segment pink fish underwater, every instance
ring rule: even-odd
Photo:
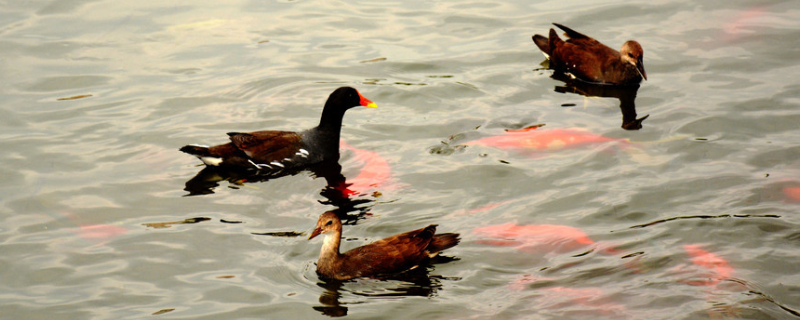
[[[610,246],[596,243],[581,230],[573,227],[561,225],[518,225],[512,223],[475,228],[473,231],[476,235],[495,239],[489,240],[482,240],[478,243],[499,246],[509,246],[526,253],[543,253],[552,252],[561,253],[578,250],[584,250],[588,248],[598,248],[601,252],[609,254],[616,254],[617,250]]]
[[[81,226],[78,230],[73,231],[82,238],[86,240],[102,242],[110,240],[118,236],[123,235],[127,233],[127,229],[123,227],[101,224],[96,225],[85,225]]]
[[[686,253],[691,257],[690,260],[693,265],[699,267],[705,271],[699,275],[704,280],[688,280],[683,282],[691,285],[700,286],[716,286],[720,281],[731,278],[734,272],[734,268],[731,267],[727,260],[715,254],[705,250],[700,245],[694,244],[683,245],[683,247]]]
[[[729,16],[725,17],[725,21],[722,25],[723,35],[719,38],[723,42],[730,42],[736,40],[740,40],[744,35],[753,36],[757,35],[756,28],[763,27],[763,21],[770,21],[772,18],[767,10],[767,5],[757,5],[746,10],[738,12],[734,17]]]
[[[488,137],[465,143],[467,145],[476,145],[489,146],[503,149],[522,150],[547,151],[558,150],[605,143],[612,142],[622,142],[625,146],[629,143],[627,140],[610,138],[585,131],[576,129],[536,129],[540,127],[533,127],[519,130],[508,130],[503,134],[498,136]]]
[[[800,202],[800,187],[787,187],[782,190],[788,202]]]
[[[85,240],[90,242],[102,244],[118,236],[125,235],[128,231],[126,228],[118,226],[103,224],[95,224],[87,225],[80,222],[78,217],[74,214],[61,212],[61,214],[80,227],[77,229],[71,229],[71,231]]]
[[[599,288],[591,288],[552,286],[543,286],[535,289],[543,293],[531,302],[535,304],[540,308],[557,310],[566,308],[574,310],[579,309],[584,311],[601,315],[616,315],[621,316],[625,315],[626,307],[608,298],[603,297],[607,294]],[[523,275],[507,286],[514,291],[523,291],[532,284],[543,281],[550,281],[550,279],[544,279],[528,275]]]
[[[376,152],[356,148],[351,146],[343,141],[340,141],[340,146],[353,152],[355,156],[355,160],[364,164],[357,176],[351,179],[348,179],[344,185],[337,187],[346,196],[351,196],[365,194],[371,190],[375,190],[386,185],[391,179],[391,168],[386,160]]]
[[[488,204],[475,209],[465,210],[458,212],[455,213],[455,215],[468,215],[489,211],[496,208],[509,203],[513,202],[515,200],[507,200],[509,201],[505,201],[493,203]]]

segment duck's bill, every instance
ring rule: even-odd
[[[647,80],[647,76],[645,71],[642,59],[640,58],[637,62],[637,63],[636,67],[640,74],[644,80]]]
[[[308,240],[310,240],[322,233],[322,230],[319,228],[315,228],[310,235],[309,234]]]
[[[372,108],[376,108],[378,107],[377,104],[365,98],[359,94],[360,98],[360,105],[365,107]]]

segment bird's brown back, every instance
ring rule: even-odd
[[[229,133],[231,142],[237,149],[241,150],[257,163],[267,164],[274,161],[281,161],[286,158],[292,158],[300,148],[300,137],[296,132],[286,131],[257,131],[248,133]]]
[[[429,256],[426,249],[434,237],[437,225],[431,225],[424,228],[392,236],[348,251],[342,255],[343,261],[340,267],[339,274],[345,273],[360,276],[377,275],[404,271],[417,265]]]

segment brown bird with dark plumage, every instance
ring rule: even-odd
[[[317,272],[321,277],[339,280],[346,280],[361,277],[377,276],[407,271],[415,268],[429,259],[436,256],[439,252],[459,244],[459,234],[453,233],[435,234],[437,225],[430,225],[424,228],[392,236],[348,251],[344,253],[339,252],[342,230],[342,222],[334,212],[326,212],[319,217],[317,224],[310,236],[309,240],[321,234],[326,234],[317,264]]]
[[[634,40],[630,40],[624,43],[619,52],[607,46],[592,38],[557,23],[552,23],[556,26],[565,31],[565,35],[570,38],[565,41],[560,38],[554,29],[550,29],[549,38],[537,34],[532,37],[533,41],[550,61],[551,68],[571,75],[583,81],[609,84],[624,85],[639,84],[643,78],[647,81],[647,77],[643,63],[643,50],[640,44]]]

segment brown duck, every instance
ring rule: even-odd
[[[630,85],[640,83],[643,77],[647,81],[647,77],[643,63],[643,50],[640,44],[634,40],[630,40],[624,43],[619,52],[607,46],[592,38],[557,23],[552,23],[556,26],[565,31],[565,35],[570,38],[563,42],[554,29],[550,29],[549,38],[537,34],[532,37],[534,42],[549,60],[551,68],[571,75],[583,81],[619,85]]]
[[[437,225],[430,225],[424,228],[396,235],[341,253],[339,251],[342,229],[342,223],[336,214],[332,212],[326,212],[319,217],[317,224],[310,236],[309,240],[321,234],[326,234],[317,264],[317,273],[324,278],[340,280],[346,280],[354,278],[376,276],[407,271],[415,268],[430,258],[435,257],[439,252],[459,244],[459,234],[453,233],[435,234]]]
[[[339,157],[339,142],[343,116],[348,109],[357,106],[376,108],[376,104],[362,96],[356,89],[349,87],[341,87],[332,92],[326,102],[318,126],[301,132],[285,131],[259,131],[247,133],[234,132],[228,133],[230,143],[210,147],[199,145],[189,145],[182,147],[180,151],[196,156],[208,166],[217,166],[229,169],[250,169],[265,173],[274,173],[289,169],[298,169],[323,161],[337,161]]]

